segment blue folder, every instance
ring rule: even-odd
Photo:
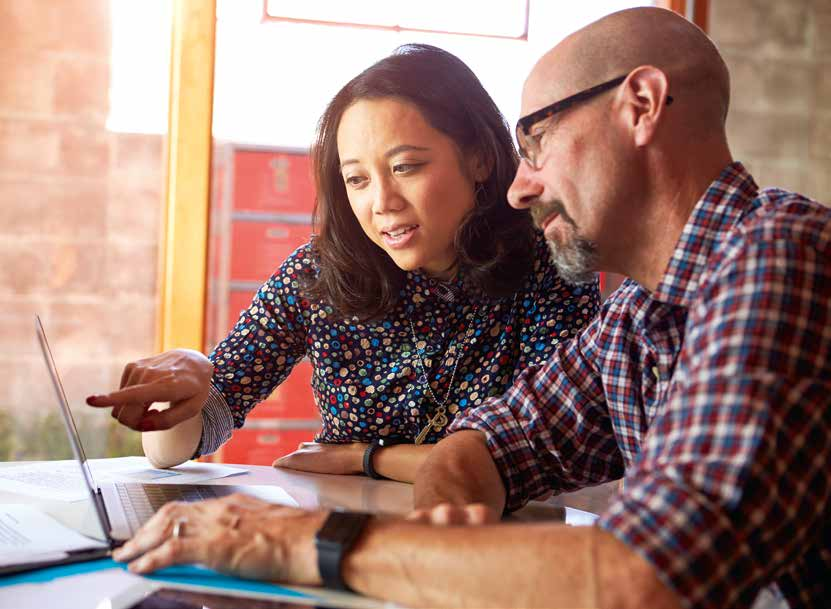
[[[158,571],[144,577],[163,583],[209,587],[217,591],[249,592],[286,597],[313,599],[317,597],[286,588],[277,584],[228,576],[197,565],[176,565]],[[126,570],[127,565],[107,558],[92,561],[68,564],[8,575],[0,577],[0,587],[29,583],[33,584],[50,582],[55,579],[115,568]]]

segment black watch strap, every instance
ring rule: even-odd
[[[341,570],[343,557],[352,547],[364,528],[371,515],[366,513],[342,511],[332,511],[316,534],[315,541],[318,559],[318,566],[322,581],[324,586],[331,589],[351,591],[342,578]]]
[[[374,469],[373,458],[376,452],[381,448],[406,443],[407,441],[400,438],[395,438],[384,437],[374,440],[366,449],[363,458],[363,471],[366,476],[375,479],[381,479],[385,478]]]
[[[367,476],[374,479],[380,479],[384,476],[379,475],[375,470],[372,462],[374,454],[383,446],[376,440],[370,443],[365,450],[363,458],[363,473]]]

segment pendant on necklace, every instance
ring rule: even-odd
[[[423,428],[415,439],[415,445],[422,445],[432,427],[435,432],[439,432],[448,424],[448,419],[445,413],[446,410],[444,406],[437,407],[437,409],[432,418],[430,418],[424,428]]]

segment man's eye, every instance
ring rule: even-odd
[[[541,142],[542,138],[555,127],[555,121],[554,117],[549,117],[544,119],[533,126],[529,133],[529,138],[534,139],[537,143]]]

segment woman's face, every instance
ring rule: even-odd
[[[420,269],[440,279],[448,279],[455,274],[456,257],[454,238],[461,221],[474,205],[475,181],[484,179],[474,159],[462,160],[460,152],[452,139],[431,127],[416,106],[393,98],[356,101],[343,113],[337,134],[337,143],[342,175],[352,210],[368,237],[385,251],[402,270]]]

